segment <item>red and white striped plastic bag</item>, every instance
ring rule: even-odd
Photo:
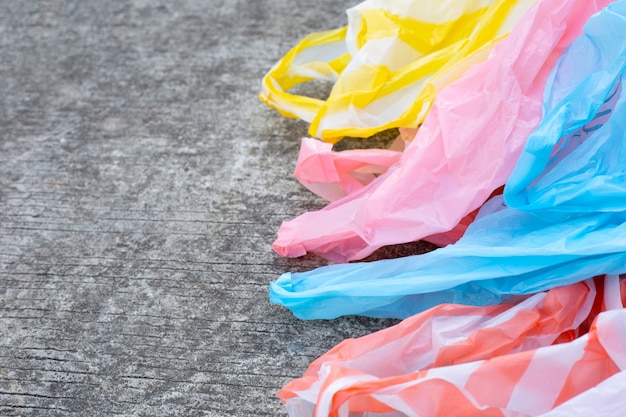
[[[549,411],[555,406],[581,393],[626,367],[626,310],[621,309],[620,278],[615,276],[595,280],[599,285],[597,290],[593,280],[554,289],[519,300],[517,304],[482,307],[442,305],[412,317],[393,327],[358,339],[346,340],[313,363],[303,377],[288,383],[278,394],[292,417],[315,416],[370,416],[382,414],[386,416],[533,416]],[[608,308],[617,308],[617,315],[602,313],[596,322],[593,316]],[[591,332],[581,335],[592,321]]]

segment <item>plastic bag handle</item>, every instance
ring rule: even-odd
[[[328,80],[334,83],[350,61],[351,57],[345,44],[347,26],[337,29],[313,33],[307,36],[288,52],[266,75],[262,81],[262,90],[259,96],[262,101],[286,117],[299,118],[310,123],[324,104],[324,100],[288,93],[287,91],[297,85],[316,80]]]

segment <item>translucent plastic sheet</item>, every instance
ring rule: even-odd
[[[505,35],[537,0],[431,0],[427,1],[407,0],[368,0],[348,10],[348,26],[342,29],[311,34],[281,59],[264,78],[260,98],[286,116],[298,117],[311,123],[310,132],[312,136],[333,142],[344,136],[366,137],[390,127],[415,127],[422,122],[438,90],[474,63],[482,60],[496,41]],[[313,80],[328,80],[336,83],[326,101],[286,93],[291,87]]]
[[[624,404],[626,396],[626,371],[622,371],[605,380],[596,386],[582,393],[552,410],[538,417],[587,417],[591,416],[614,417],[622,417],[624,414]]]
[[[503,185],[509,176],[526,140],[541,119],[541,95],[554,61],[579,33],[587,18],[610,1],[542,0],[526,14],[510,35],[495,46],[487,61],[476,65],[439,93],[429,115],[405,150],[399,162],[366,186],[338,200],[319,211],[307,213],[281,225],[274,248],[281,256],[298,257],[310,252],[338,262],[363,258],[382,246],[413,241],[453,229],[463,217],[480,207],[494,190]]]
[[[547,412],[595,387],[600,383],[626,371],[626,310],[620,309],[600,313],[587,334],[569,342],[514,352],[489,358],[418,370],[396,377],[382,377],[358,370],[336,366],[332,362],[321,364],[319,371],[319,393],[312,388],[298,392],[298,396],[285,398],[290,417],[318,416],[359,417],[379,415],[432,417],[444,415],[448,417],[499,416],[533,417]]]
[[[362,314],[376,316],[406,317],[442,302],[482,305],[496,303],[513,294],[527,294],[579,281],[592,275],[626,273],[626,253],[623,238],[626,228],[623,182],[626,172],[623,154],[626,135],[626,98],[620,94],[626,58],[626,2],[620,1],[612,4],[590,19],[584,33],[562,57],[546,90],[545,117],[535,133],[528,138],[525,155],[542,148],[544,142],[549,141],[558,145],[546,155],[551,159],[530,158],[529,172],[540,172],[527,186],[523,176],[511,176],[504,195],[525,196],[525,200],[512,202],[528,212],[505,207],[497,196],[489,202],[457,243],[424,255],[362,264],[335,265],[300,274],[285,274],[271,286],[270,299],[291,308],[299,318],[330,318],[345,314]],[[546,194],[556,199],[550,204],[541,205]]]

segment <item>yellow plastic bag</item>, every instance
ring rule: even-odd
[[[309,134],[333,144],[344,136],[367,137],[386,129],[397,127],[415,128],[423,121],[438,91],[457,78],[472,65],[485,59],[494,44],[506,35],[536,0],[368,0],[348,10],[348,26],[339,29],[310,34],[283,57],[264,77],[260,99],[286,116],[299,118],[311,123]],[[313,80],[326,80],[336,83],[326,101],[288,93],[292,87]]]

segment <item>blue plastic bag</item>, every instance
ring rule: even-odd
[[[618,1],[605,8],[585,25],[584,34],[573,43],[559,60],[546,86],[542,122],[528,140],[523,153],[505,189],[504,199],[506,207],[498,197],[487,204],[461,240],[455,244],[423,255],[385,261],[328,266],[304,273],[284,274],[270,286],[270,300],[290,308],[297,317],[305,319],[332,318],[349,314],[403,318],[443,302],[482,305],[501,302],[512,296],[536,292],[579,281],[600,274],[620,274],[626,272],[626,138],[626,97],[621,97],[626,65],[626,1]]]

